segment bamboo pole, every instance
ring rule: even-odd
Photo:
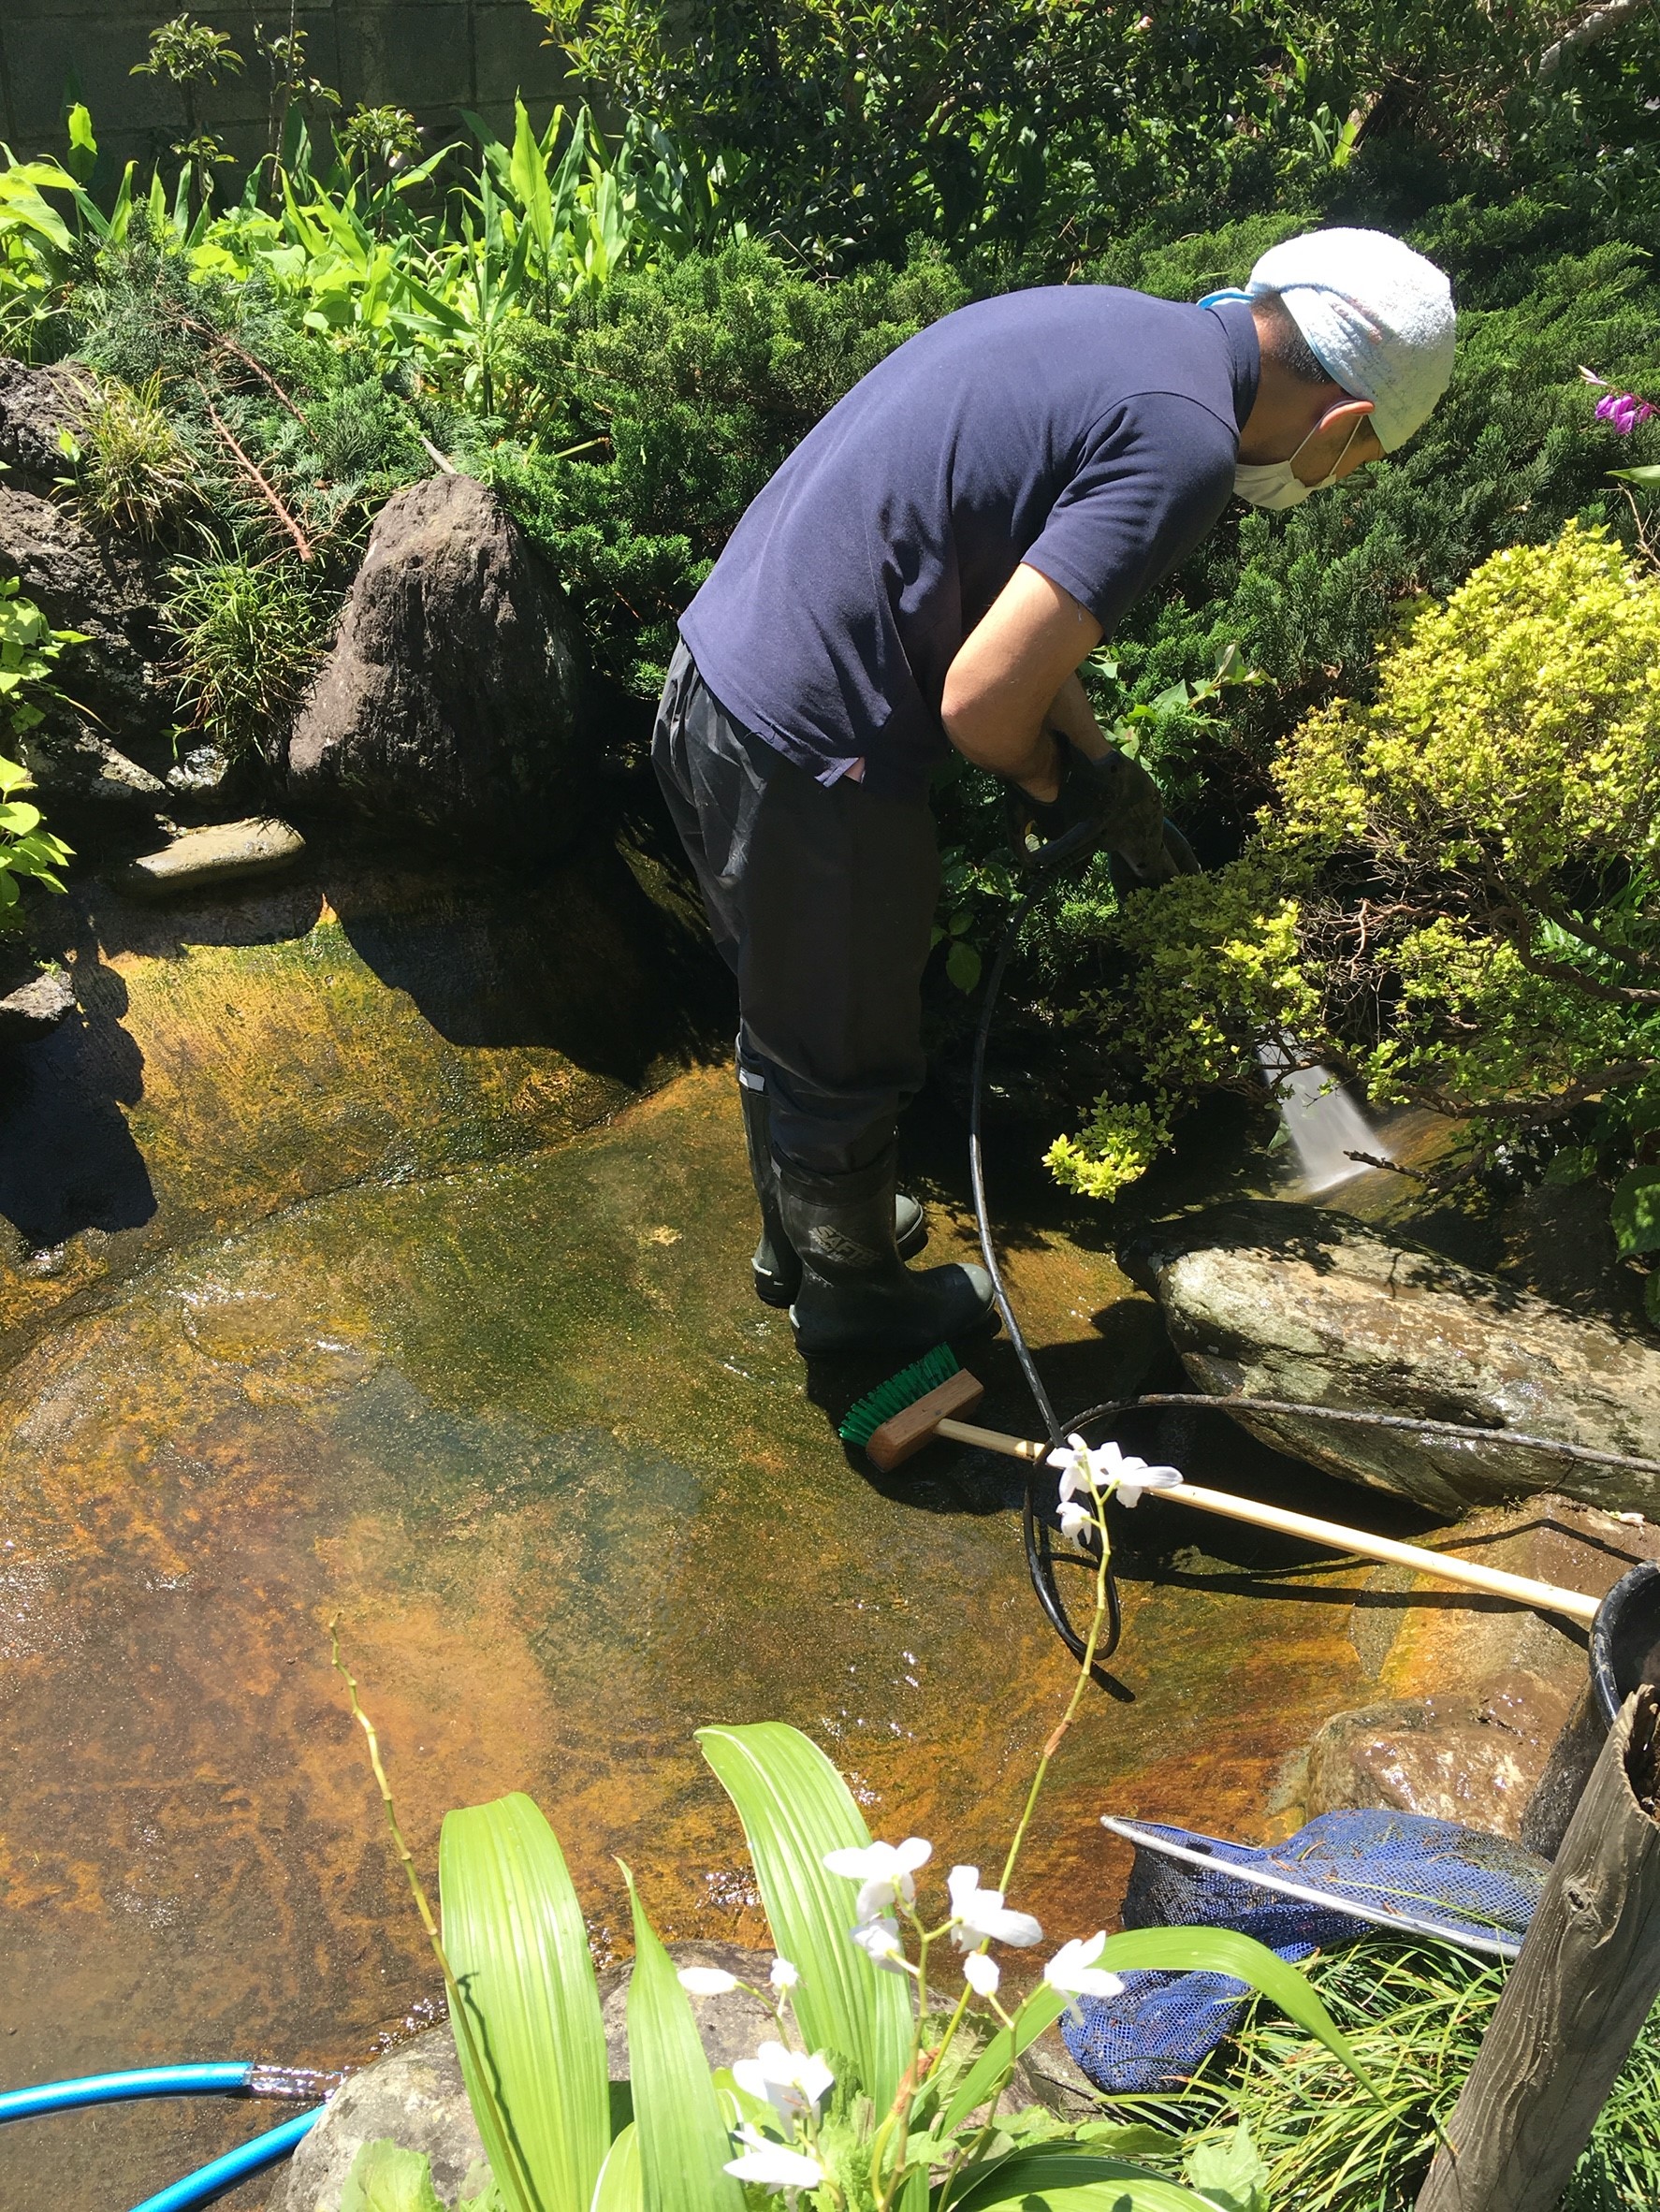
[[[1660,1693],[1646,1685],[1626,1698],[1567,1830],[1521,1952],[1446,2130],[1446,2139],[1417,2201],[1417,2212],[1550,2212],[1556,2205],[1660,1988],[1660,1827],[1654,1804],[1660,1788]]]
[[[1150,1493],[1162,1500],[1305,1540],[1324,1548],[1405,1567],[1464,1588],[1591,1623],[1598,1610],[1599,1599],[1496,1568],[1184,1481]],[[1049,1448],[946,1417],[930,1419],[931,1433],[1035,1463],[1046,1458]]]

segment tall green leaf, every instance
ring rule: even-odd
[[[1214,1972],[1238,1979],[1259,1991],[1328,2048],[1367,2090],[1376,2095],[1375,2085],[1305,1976],[1254,1939],[1230,1929],[1159,1928],[1124,1932],[1108,1940],[1096,1964],[1110,1972],[1153,1971]]]
[[[824,1870],[823,1858],[831,1850],[869,1845],[869,1831],[842,1779],[825,1754],[799,1731],[779,1722],[698,1730],[703,1754],[733,1800],[744,1828],[776,1947],[803,1977],[793,1994],[795,2015],[808,2046],[847,2055],[880,2113],[890,2105],[910,2056],[913,2026],[909,1986],[904,1977],[878,1971],[850,1939],[858,1885]]]
[[[1015,2151],[969,2176],[967,2187],[951,2198],[950,2212],[994,2212],[997,2206],[1020,2206],[1023,2212],[1214,2212],[1207,2201],[1180,2185],[1129,2161],[1054,2145]]]
[[[635,1954],[628,1989],[626,2012],[639,2160],[643,2212],[740,2212],[745,2199],[739,2183],[723,2170],[734,2151],[690,2004],[672,1962],[641,1907],[630,1870],[624,1866],[633,1916]]]
[[[642,2212],[644,2206],[638,2129],[632,2121],[614,2138],[595,2189],[591,2212]]]
[[[480,2055],[533,2192],[533,2212],[588,2212],[610,2138],[608,2068],[599,1999],[583,1918],[558,1841],[544,1815],[528,1797],[517,1792],[487,1805],[453,1811],[444,1819],[439,1851],[444,1943]],[[508,2198],[515,2158],[500,2137],[483,2085],[476,2081],[459,2022],[456,2036],[469,2094],[499,2184]]]

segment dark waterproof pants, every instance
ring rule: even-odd
[[[652,759],[666,799],[697,875],[717,944],[736,977],[740,1002],[739,1078],[761,1080],[770,1096],[772,1148],[783,1160],[821,1174],[842,1174],[871,1164],[891,1142],[898,1112],[923,1083],[920,989],[939,880],[932,816],[927,805],[876,798],[845,778],[826,787],[731,720],[708,691],[683,644],[671,664],[656,724]]]

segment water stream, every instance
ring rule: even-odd
[[[1258,1052],[1299,1165],[1301,1188],[1309,1197],[1324,1192],[1366,1172],[1377,1160],[1391,1157],[1387,1142],[1372,1127],[1352,1096],[1326,1068],[1294,1066],[1295,1048],[1264,1041]]]
[[[807,1728],[842,1763],[878,1833],[925,1832],[955,1857],[994,1864],[1070,1674],[1026,1585],[1009,1464],[944,1453],[880,1486],[836,1443],[825,1404],[881,1376],[803,1375],[786,1325],[749,1294],[750,1199],[729,1069],[696,1068],[597,1126],[534,1152],[323,1186],[329,1143],[363,1143],[353,1085],[384,1084],[387,1035],[418,1027],[402,993],[375,988],[324,911],[279,962],[264,945],[115,952],[109,918],[100,972],[120,975],[125,1033],[151,1054],[198,984],[228,1046],[204,1020],[174,1072],[233,1120],[240,1103],[221,1007],[304,1031],[306,993],[351,994],[354,1029],[331,1032],[327,1079],[292,1104],[311,1125],[315,1196],[204,1233],[66,1307],[9,1371],[0,1455],[0,1747],[7,1780],[0,1854],[8,1972],[0,1983],[0,2074],[8,2084],[167,2059],[250,2058],[336,2069],[434,2013],[437,1987],[326,1652],[333,1617],[384,1739],[411,1842],[430,1870],[444,1808],[523,1786],[546,1807],[564,1841],[602,1959],[627,1920],[614,1854],[626,1853],[663,1932],[758,1938],[761,1927],[735,1823],[691,1739],[701,1722],[780,1717]],[[1099,1810],[1260,1834],[1284,1758],[1364,1682],[1347,1632],[1352,1574],[1298,1564],[1218,1523],[1203,1555],[1145,1506],[1127,1566],[1123,1697],[1087,1704],[1032,1842],[1020,1899],[1065,1935],[1110,1919],[1124,1865],[1095,1822]],[[1114,1396],[1145,1367],[1157,1323],[1091,1229],[1007,1157],[994,1160],[1013,1289],[1063,1404]],[[0,2132],[0,2203],[84,2212],[135,2200],[269,2119],[271,2107],[135,2105]],[[485,1048],[445,1058],[426,1157],[445,1113],[468,1128]],[[970,1249],[960,1189],[934,1186],[935,1258]],[[985,1356],[994,1422],[1029,1423],[1006,1348]],[[1245,1440],[1218,1441],[1209,1477],[1273,1482],[1273,1463]],[[187,1223],[186,1155],[154,1148],[160,1206]]]

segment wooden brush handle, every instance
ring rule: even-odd
[[[1155,1493],[1163,1500],[1306,1540],[1318,1546],[1411,1569],[1455,1585],[1590,1623],[1598,1609],[1599,1600],[1560,1587],[1250,1500],[1184,1482]],[[1045,1460],[1049,1447],[948,1419],[939,1419],[935,1433],[1032,1463]]]

